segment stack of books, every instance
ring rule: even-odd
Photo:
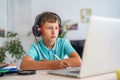
[[[17,66],[14,64],[4,64],[4,66],[1,62],[0,64],[2,64],[0,68],[0,73],[10,73],[18,71],[17,70]]]

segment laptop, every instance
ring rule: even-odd
[[[120,68],[120,19],[111,18],[105,17],[96,16],[92,16],[90,19],[89,25],[88,28],[87,38],[86,38],[83,52],[82,61],[82,66],[80,67],[74,67],[70,69],[53,70],[49,70],[48,73],[52,74],[68,76],[80,78],[83,78],[97,75],[104,74],[108,73],[115,72],[115,70]],[[76,69],[78,73],[75,72]]]

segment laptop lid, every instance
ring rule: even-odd
[[[109,18],[105,17],[92,16],[89,23],[87,37],[85,43],[82,59],[83,62],[80,73],[80,77],[85,77],[101,74],[112,72],[113,72],[117,69],[120,68],[120,19]]]

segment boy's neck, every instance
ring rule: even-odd
[[[51,42],[43,41],[46,47],[50,49],[52,49],[54,45],[54,42]]]

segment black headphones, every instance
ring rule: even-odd
[[[59,27],[59,36],[61,34],[62,30],[61,22],[61,18],[55,13],[51,12],[44,12],[36,16],[34,26],[33,24],[32,31],[34,36],[36,37],[40,37],[41,33],[42,32],[40,26],[41,28],[41,25],[42,17],[46,15],[47,14],[51,14],[51,13],[57,16],[58,17],[60,22]]]

